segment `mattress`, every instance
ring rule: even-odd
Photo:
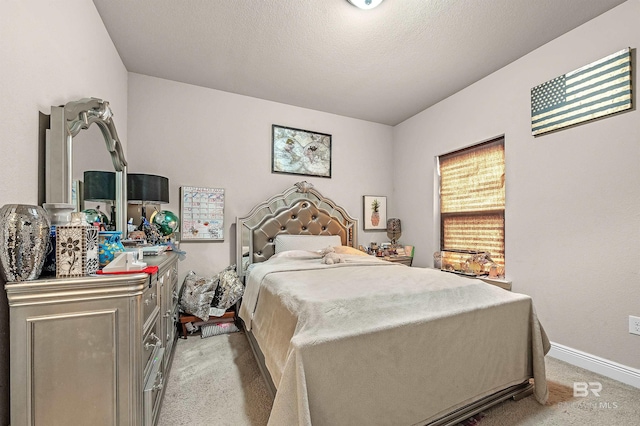
[[[544,367],[544,356],[549,348],[548,339],[536,316],[531,297],[512,293],[480,281],[425,268],[412,268],[366,256],[344,255],[345,263],[325,265],[320,257],[275,257],[254,266],[248,277],[240,316],[258,344],[265,358],[265,364],[277,389],[269,425],[354,425],[425,424],[448,413],[502,389],[535,378],[535,398],[543,404],[548,396]]]

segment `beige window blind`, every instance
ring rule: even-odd
[[[505,252],[504,240],[505,180],[504,137],[444,155],[439,157],[441,221],[441,250],[450,251],[484,251],[489,252],[494,262],[504,266]]]

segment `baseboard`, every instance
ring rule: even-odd
[[[548,356],[552,357],[576,366],[610,378],[640,389],[640,370],[630,367],[587,353],[556,343],[552,342]]]

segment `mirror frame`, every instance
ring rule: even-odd
[[[127,165],[113,119],[113,115],[108,102],[97,98],[84,98],[77,101],[69,102],[63,106],[51,106],[50,133],[47,145],[45,178],[46,182],[46,203],[71,203],[72,199],[73,169],[73,139],[81,130],[86,129],[94,123],[98,126],[104,138],[107,150],[110,153],[115,171],[116,203],[116,230],[122,232],[123,238],[126,237],[127,193]]]

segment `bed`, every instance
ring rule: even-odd
[[[549,341],[536,316],[532,300],[527,296],[509,292],[481,281],[427,268],[414,268],[364,255],[357,250],[357,220],[306,182],[301,182],[254,207],[248,215],[237,219],[238,271],[245,281],[246,288],[239,314],[250,344],[274,398],[269,425],[446,425],[455,424],[490,406],[510,398],[518,399],[533,393],[538,402],[544,403],[548,395],[545,376],[544,356],[549,349]]]

